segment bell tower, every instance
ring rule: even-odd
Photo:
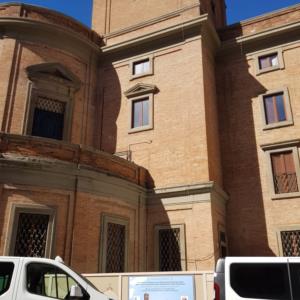
[[[92,26],[94,30],[100,34],[108,34],[136,27],[143,27],[153,22],[163,20],[164,23],[173,25],[198,16],[207,12],[211,17],[217,29],[225,26],[226,23],[225,0],[138,0],[109,0],[105,1],[101,0],[93,0],[93,15]]]

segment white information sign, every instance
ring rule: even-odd
[[[162,275],[160,276],[133,276],[129,277],[129,300],[194,300],[194,280],[193,275]]]

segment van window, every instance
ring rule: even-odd
[[[13,273],[14,268],[14,264],[10,262],[0,262],[0,295],[4,294],[9,289]]]
[[[256,299],[267,299],[290,300],[290,293],[287,264],[281,263],[233,263],[230,267],[230,283],[232,288],[240,297]]]
[[[71,286],[79,284],[76,281],[62,270],[55,266],[41,263],[32,263],[27,266],[27,288],[30,293],[42,296],[49,297],[57,299],[70,299],[70,294]],[[82,289],[84,296],[82,299],[88,299],[89,297],[86,292]]]

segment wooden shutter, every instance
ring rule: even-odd
[[[275,153],[271,154],[271,158],[273,173],[274,185],[275,189],[275,193],[279,194],[281,193],[285,193],[298,192],[298,187],[297,178],[292,151],[286,151],[288,152]]]

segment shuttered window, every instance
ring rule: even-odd
[[[298,187],[297,176],[293,156],[293,150],[284,152],[276,153],[271,153],[271,159],[273,175],[274,186],[276,194],[298,192]]]

